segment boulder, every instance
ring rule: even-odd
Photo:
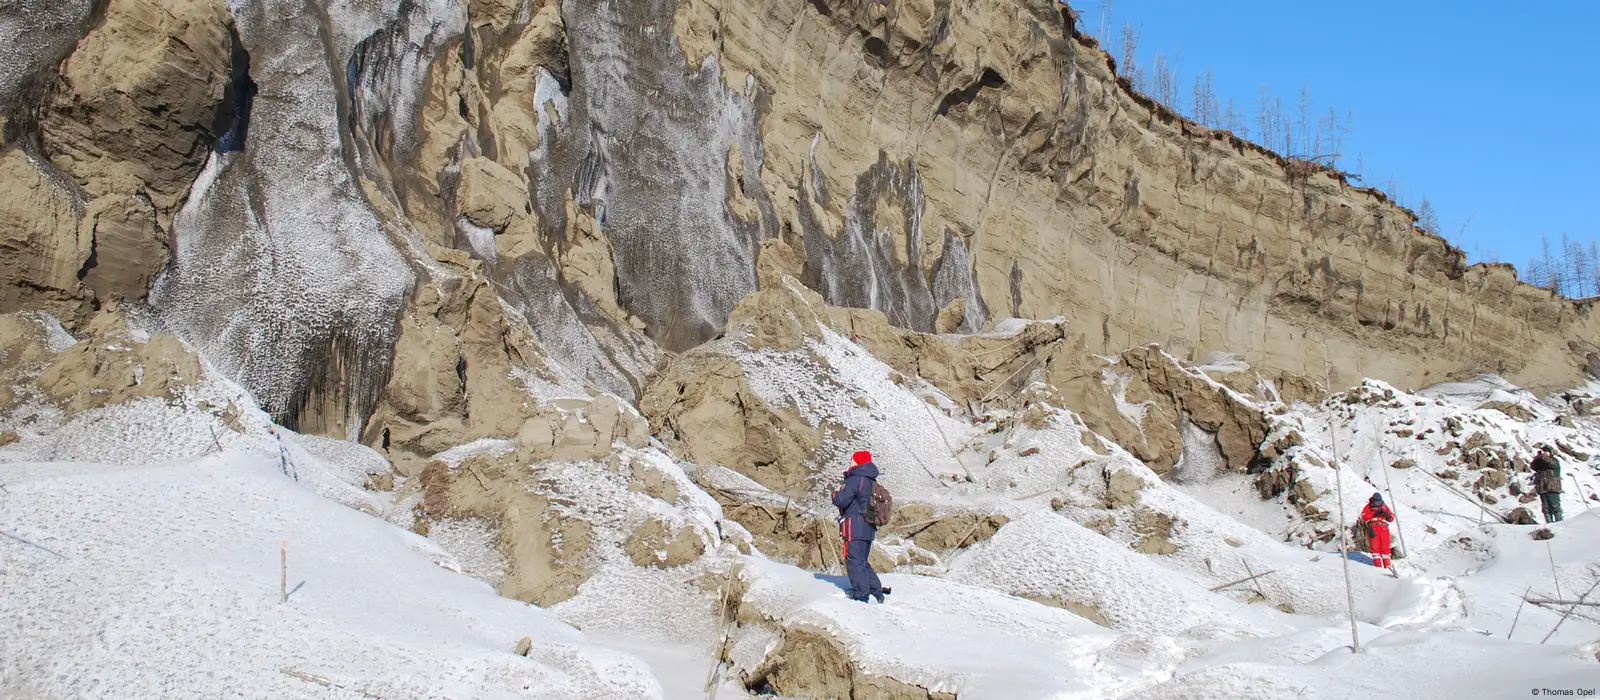
[[[1507,524],[1522,525],[1533,525],[1538,523],[1526,507],[1517,507],[1506,514],[1503,518]]]
[[[691,563],[706,552],[705,540],[697,529],[692,527],[675,527],[662,520],[653,518],[645,521],[635,528],[624,544],[624,548],[635,565],[659,568],[671,568]]]
[[[1170,515],[1146,508],[1142,508],[1135,513],[1133,527],[1138,539],[1133,545],[1135,551],[1148,554],[1168,555],[1178,552],[1178,546],[1170,541],[1174,534],[1174,528],[1177,523]]]
[[[1495,410],[1518,421],[1527,422],[1535,421],[1536,417],[1531,410],[1521,404],[1509,401],[1489,401],[1479,405],[1478,409],[1486,409]]]
[[[1501,469],[1486,469],[1481,474],[1479,478],[1474,485],[1477,489],[1497,489],[1507,485],[1509,477],[1509,471]]]
[[[1139,499],[1139,492],[1151,485],[1142,478],[1126,469],[1115,469],[1107,468],[1105,475],[1106,485],[1105,506],[1109,508],[1137,503]]]

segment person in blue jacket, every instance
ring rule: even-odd
[[[869,554],[877,529],[868,522],[866,517],[874,484],[879,472],[868,451],[854,452],[852,460],[854,465],[846,471],[843,484],[832,496],[832,502],[840,512],[840,526],[847,571],[851,585],[849,598],[866,603],[870,597],[882,603],[888,590],[882,587],[879,577],[869,564]]]

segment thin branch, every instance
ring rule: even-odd
[[[1598,586],[1600,586],[1600,578],[1597,578],[1595,582],[1585,594],[1579,598],[1579,600],[1572,605],[1547,635],[1541,640],[1541,644],[1545,643],[1550,637],[1554,635],[1561,625],[1588,596]]]
[[[1524,598],[1525,602],[1543,605],[1572,605],[1600,607],[1600,602],[1590,602],[1537,598]]]
[[[1531,584],[1525,591],[1522,601],[1519,605],[1510,628],[1507,635],[1507,640],[1511,639],[1520,616],[1520,612],[1527,600],[1527,593],[1531,591]]]
[[[1270,570],[1257,574],[1209,588],[1208,590],[1214,592],[1236,585],[1250,581],[1275,573],[1275,570]]]
[[[962,468],[969,482],[973,481],[969,471],[961,461],[955,450],[949,441],[941,426],[938,425],[936,416],[933,412],[931,407],[924,401],[920,401],[927,412],[935,428],[951,455],[953,460]]]
[[[68,559],[65,555],[20,537],[1,531],[0,535],[20,543],[31,546],[54,555],[63,559]]]

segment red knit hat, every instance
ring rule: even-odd
[[[872,461],[872,454],[868,451],[857,451],[852,455],[853,463],[858,466]]]

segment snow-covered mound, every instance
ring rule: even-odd
[[[732,659],[736,665],[755,669],[754,680],[765,684],[764,673],[812,676],[785,680],[831,697],[847,695],[853,682],[859,697],[866,678],[886,678],[933,693],[946,693],[964,698],[1050,697],[1065,694],[1105,695],[1136,682],[1150,672],[1145,658],[1125,662],[1119,658],[1118,635],[1071,613],[982,589],[929,577],[889,575],[882,580],[893,589],[892,604],[862,606],[844,597],[842,577],[823,575],[756,559],[743,568],[742,617],[760,617],[768,624],[742,627],[732,646]],[[835,678],[792,663],[774,663],[766,659],[801,656],[837,657],[851,674]]]

